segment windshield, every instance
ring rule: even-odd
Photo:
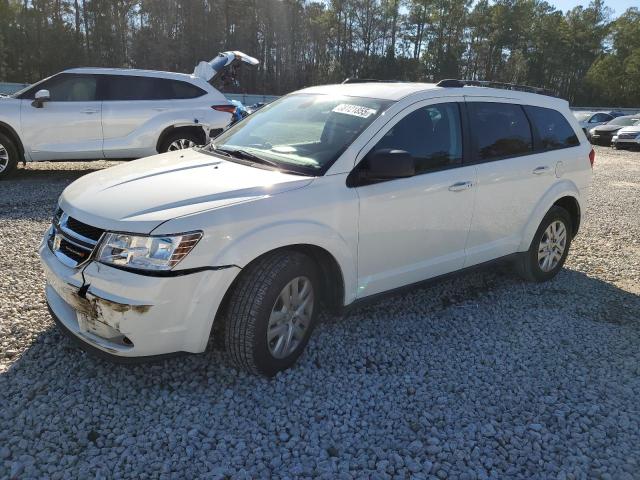
[[[635,117],[618,117],[608,122],[608,125],[612,125],[629,126],[636,125],[639,121],[640,119]]]
[[[322,175],[339,156],[392,102],[378,99],[314,94],[293,94],[284,97],[262,108],[213,140],[212,148],[221,150],[246,152],[283,168],[313,175]]]

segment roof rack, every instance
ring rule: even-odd
[[[458,88],[466,86],[476,86],[509,90],[526,92],[556,97],[559,96],[551,90],[543,88],[517,84],[491,81],[467,80],[445,79],[438,82],[435,86],[453,88]]]
[[[351,78],[346,78],[342,83],[342,84],[363,83],[368,83],[372,82],[379,83],[397,83],[400,81],[396,80],[372,79],[362,78],[353,78],[349,77]]]

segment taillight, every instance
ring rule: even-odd
[[[236,110],[236,106],[232,105],[214,105],[210,107],[215,110],[227,113],[234,114]]]
[[[589,154],[589,158],[590,164],[592,169],[595,161],[595,152],[593,148],[592,148]]]

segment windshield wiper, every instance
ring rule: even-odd
[[[230,156],[251,161],[251,162],[264,164],[272,166],[278,169],[282,169],[281,165],[276,162],[260,157],[249,152],[245,150],[239,149],[229,149],[217,148],[213,151],[219,151]]]
[[[252,163],[258,163],[270,166],[282,172],[287,173],[304,176],[315,176],[310,173],[304,173],[293,169],[289,169],[276,162],[260,157],[242,149],[228,149],[215,147],[213,144],[211,144],[205,148],[214,153],[232,158],[237,158],[242,160],[246,160]]]

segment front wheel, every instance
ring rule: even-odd
[[[18,149],[12,140],[0,132],[0,179],[8,178],[14,171],[18,163],[19,152]]]
[[[549,280],[556,276],[559,271],[563,266],[567,256],[572,238],[572,222],[569,214],[563,207],[553,206],[543,219],[533,239],[528,251],[520,255],[516,262],[516,268],[521,277],[528,281],[541,282]]]
[[[304,350],[316,322],[320,289],[320,283],[315,263],[308,256],[295,251],[277,251],[260,258],[243,271],[228,300],[223,315],[225,348],[231,361],[238,367],[253,373],[259,373],[270,376],[293,365]]]

